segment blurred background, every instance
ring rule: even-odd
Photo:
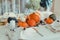
[[[20,11],[22,13],[26,12],[28,10],[29,13],[29,10],[32,11],[40,9],[40,4],[39,4],[41,0],[0,0],[0,15],[5,13],[5,12],[11,12],[14,11],[15,13],[19,13]],[[52,0],[52,8],[51,8],[54,13],[58,15],[60,14],[59,7],[60,7],[60,5],[58,5],[60,0]],[[28,9],[30,9],[28,10]]]
[[[5,13],[5,12],[12,12],[12,11],[16,13],[18,13],[21,12],[22,13],[26,12],[26,11],[29,12],[29,11],[39,10],[40,9],[40,2],[41,0],[0,0],[0,14]],[[50,2],[50,3],[53,3],[53,2]],[[29,9],[29,10],[28,9]],[[28,10],[28,11],[27,10]]]

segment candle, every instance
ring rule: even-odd
[[[12,9],[15,14],[15,0],[12,0]]]
[[[20,13],[20,0],[19,1],[19,15]]]
[[[8,5],[7,0],[5,0],[5,6],[6,10],[5,8],[6,11],[4,12],[8,12]]]

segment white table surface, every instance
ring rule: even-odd
[[[60,40],[60,33],[54,33],[52,32],[48,29],[43,26],[40,25],[39,27],[34,27],[37,28],[39,32],[43,35],[45,36],[41,37],[40,35],[35,32],[36,31],[31,28],[28,28],[24,31],[20,31],[22,30],[18,28],[14,30],[16,31],[14,33],[11,32],[11,33],[10,32],[9,28],[8,28],[5,26],[0,26],[0,40],[9,40],[7,36],[6,37],[7,32],[8,34],[9,32],[11,36],[11,34],[12,33],[13,35],[15,35],[10,37],[13,38],[10,40],[19,40],[17,39],[22,38],[26,40]]]

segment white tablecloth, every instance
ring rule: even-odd
[[[19,31],[22,29],[17,28],[19,29],[15,29],[16,32],[13,33],[15,35],[10,37],[15,39],[12,40],[18,40],[18,38],[19,38],[27,40],[60,40],[60,33],[54,33],[52,32],[48,29],[43,26],[38,26],[40,27],[36,27],[34,28],[38,29],[39,32],[43,35],[45,35],[43,37],[36,33],[36,31],[31,28],[28,28],[24,31]],[[7,34],[9,31],[9,29],[3,26],[0,26],[0,40],[8,40],[8,37],[4,34]],[[13,32],[9,33],[11,34]],[[21,33],[21,34],[20,35],[20,33]]]

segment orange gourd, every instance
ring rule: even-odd
[[[36,22],[32,19],[28,19],[27,22],[30,27],[32,27],[36,25]]]
[[[33,13],[29,15],[30,19],[32,19],[36,21],[37,24],[40,20],[39,14],[38,16],[37,13]]]
[[[52,24],[53,23],[53,19],[49,18],[45,19],[45,22],[48,24]]]
[[[25,22],[23,22],[19,21],[17,25],[20,27],[27,28],[28,26],[29,25]]]

